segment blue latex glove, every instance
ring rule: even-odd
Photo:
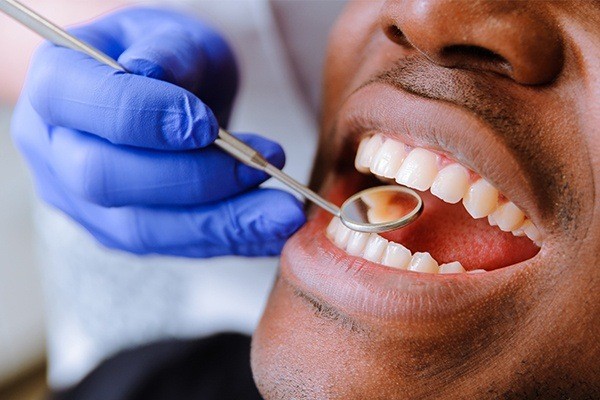
[[[44,200],[69,215],[106,246],[140,254],[155,253],[193,257],[228,255],[262,256],[278,254],[286,239],[305,222],[301,205],[292,195],[281,191],[256,188],[268,177],[263,173],[243,165],[210,144],[216,139],[219,124],[227,123],[237,86],[237,70],[233,54],[222,37],[212,29],[195,19],[171,11],[152,9],[129,9],[72,31],[76,35],[114,58],[133,74],[120,73],[80,53],[48,44],[43,45],[34,57],[26,86],[15,111],[12,128],[13,138],[33,169],[38,192]],[[255,135],[238,135],[242,140],[259,150],[276,166],[283,167],[285,157],[281,146]]]

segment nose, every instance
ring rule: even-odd
[[[520,0],[386,0],[380,14],[382,28],[389,39],[401,46],[411,47],[424,54],[429,60],[444,67],[459,68],[497,73],[509,77],[518,83],[532,85],[549,83],[557,77],[563,67],[563,46],[560,32],[557,24],[548,13],[544,12],[541,2],[532,2]]]

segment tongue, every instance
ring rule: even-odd
[[[462,204],[450,204],[446,203],[427,192],[421,193],[425,207],[422,215],[414,222],[405,228],[382,234],[387,239],[404,245],[413,252],[429,252],[440,264],[459,260],[466,270],[482,269],[492,270],[511,265],[532,258],[539,249],[527,237],[516,237],[511,233],[503,232],[497,227],[490,226],[486,218],[475,220],[466,211]]]

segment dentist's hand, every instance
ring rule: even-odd
[[[34,175],[39,194],[47,202],[63,211],[84,227],[104,245],[139,254],[155,253],[193,257],[228,255],[256,256],[278,254],[287,238],[305,222],[301,205],[293,196],[281,191],[256,188],[268,177],[263,173],[243,165],[211,145],[217,135],[219,124],[226,125],[237,86],[237,70],[233,55],[225,41],[211,28],[193,18],[170,11],[151,9],[130,9],[74,30],[74,34],[118,60],[131,74],[118,72],[78,52],[47,44],[39,49],[30,68],[28,81],[15,111],[12,128],[14,140],[27,159]],[[242,140],[259,150],[276,166],[283,167],[285,156],[280,146],[256,135],[238,135]]]

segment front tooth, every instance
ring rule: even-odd
[[[454,163],[447,166],[438,173],[431,187],[431,193],[448,203],[454,204],[460,201],[467,191],[469,182],[469,174],[466,168],[458,164]]]
[[[396,181],[400,184],[424,191],[429,189],[435,179],[438,172],[437,163],[437,157],[433,152],[420,148],[414,148],[408,155],[402,164],[396,176]]]
[[[523,224],[520,229],[521,230],[522,230],[529,239],[537,243],[541,242],[541,235],[539,231],[531,221],[531,220],[527,219]]]
[[[472,184],[468,190],[463,200],[463,203],[468,213],[475,219],[485,217],[492,213],[496,209],[498,200],[498,191],[484,179],[480,179]]]
[[[525,217],[524,213],[512,202],[508,202],[499,206],[493,214],[494,219],[501,230],[507,232],[514,230],[518,228],[523,224]]]
[[[441,274],[445,274],[462,273],[466,271],[459,261],[457,261],[449,263],[443,264],[439,267],[439,273]]]
[[[360,256],[362,253],[369,238],[369,234],[361,232],[356,231],[352,231],[349,237],[346,249],[347,253],[354,256]]]
[[[373,173],[388,178],[394,178],[407,154],[403,143],[388,139],[382,145],[372,159],[371,168],[370,168]]]
[[[335,235],[334,241],[337,246],[342,249],[345,249],[349,239],[349,237],[352,231],[344,225],[341,222],[338,226],[338,227],[337,231]]]
[[[382,237],[376,234],[371,234],[364,249],[363,258],[373,262],[379,263],[380,262],[387,247],[389,242]]]
[[[330,222],[328,226],[326,231],[327,235],[330,239],[335,239],[338,228],[341,223],[340,219],[336,217],[334,217]]]
[[[491,226],[497,226],[497,223],[495,219],[494,218],[494,214],[491,214],[487,216],[488,222]]]
[[[371,137],[363,139],[360,144],[355,161],[355,166],[357,170],[364,173],[369,172],[370,166],[373,158],[376,153],[383,144],[383,137],[380,135],[375,135]]]
[[[411,271],[426,273],[437,273],[439,269],[438,264],[429,253],[421,253],[417,252],[412,258],[408,268]]]
[[[390,242],[384,252],[383,257],[381,263],[386,266],[401,269],[406,269],[411,259],[411,254],[409,250],[405,247],[399,244]]]

